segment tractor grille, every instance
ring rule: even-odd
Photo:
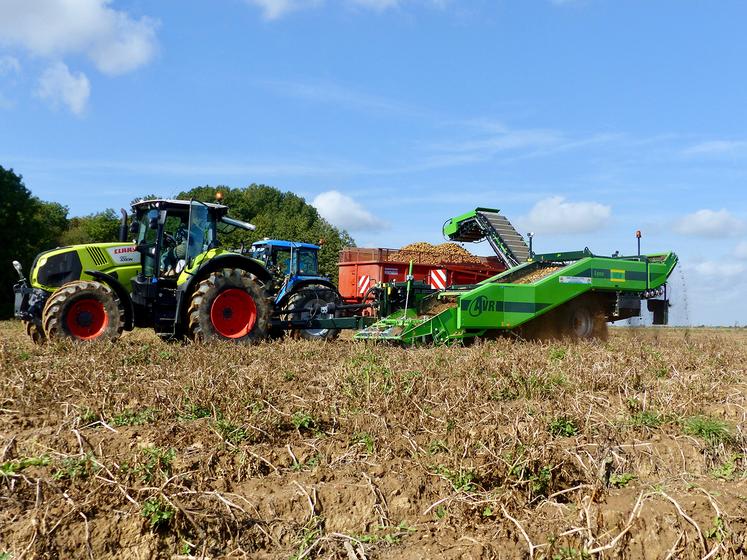
[[[96,247],[87,247],[87,251],[89,255],[95,264],[100,267],[105,265],[109,262],[104,253],[100,248]]]

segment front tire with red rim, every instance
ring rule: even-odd
[[[245,271],[237,269],[225,269],[210,274],[207,278],[199,283],[192,297],[188,313],[190,335],[195,341],[200,342],[215,339],[246,343],[252,343],[266,338],[268,333],[270,310],[269,298],[265,295],[263,287]]]
[[[64,285],[50,296],[46,303],[42,316],[43,331],[49,339],[64,338],[83,341],[108,340],[112,341],[117,339],[123,331],[123,309],[118,298],[108,286],[96,281],[75,281]]]

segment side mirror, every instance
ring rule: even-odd
[[[159,220],[158,216],[154,216],[149,219],[149,229],[155,230],[158,229],[159,224]]]
[[[129,233],[134,235],[138,233],[139,231],[139,223],[135,221],[134,221],[130,224],[129,229]]]
[[[11,262],[18,275],[20,280],[22,281],[25,279],[24,276],[21,264],[17,261],[15,260]]]

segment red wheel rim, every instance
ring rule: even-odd
[[[219,293],[212,305],[210,315],[212,324],[217,332],[223,337],[233,339],[240,338],[250,333],[256,323],[257,311],[255,302],[251,295],[242,289],[230,288]]]
[[[88,298],[76,301],[72,304],[67,313],[65,320],[68,332],[74,337],[83,340],[89,340],[97,338],[104,332],[107,327],[109,322],[109,318],[103,303],[97,300]]]

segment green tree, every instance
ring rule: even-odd
[[[69,228],[61,235],[61,243],[64,245],[70,245],[90,243],[113,242],[118,240],[120,219],[112,208],[100,212],[80,217],[74,217],[69,220]]]
[[[322,218],[316,209],[302,198],[292,192],[283,192],[274,187],[253,184],[244,188],[215,187],[207,186],[197,187],[179,194],[177,198],[186,199],[192,198],[206,202],[215,201],[218,191],[223,195],[222,202],[230,207],[230,215],[239,219],[253,223],[257,228],[255,232],[235,232],[225,243],[237,246],[242,242],[246,245],[265,237],[320,244],[319,261],[320,272],[336,281],[338,276],[337,264],[340,250],[344,247],[356,245],[347,231],[338,229]]]
[[[0,245],[0,317],[6,318],[12,315],[13,307],[13,297],[12,286],[18,279],[11,262],[18,259],[27,275],[36,255],[41,251],[57,246],[61,235],[67,226],[67,208],[59,204],[42,201],[32,195],[23,182],[22,176],[0,166],[0,223],[3,227],[4,240]]]

